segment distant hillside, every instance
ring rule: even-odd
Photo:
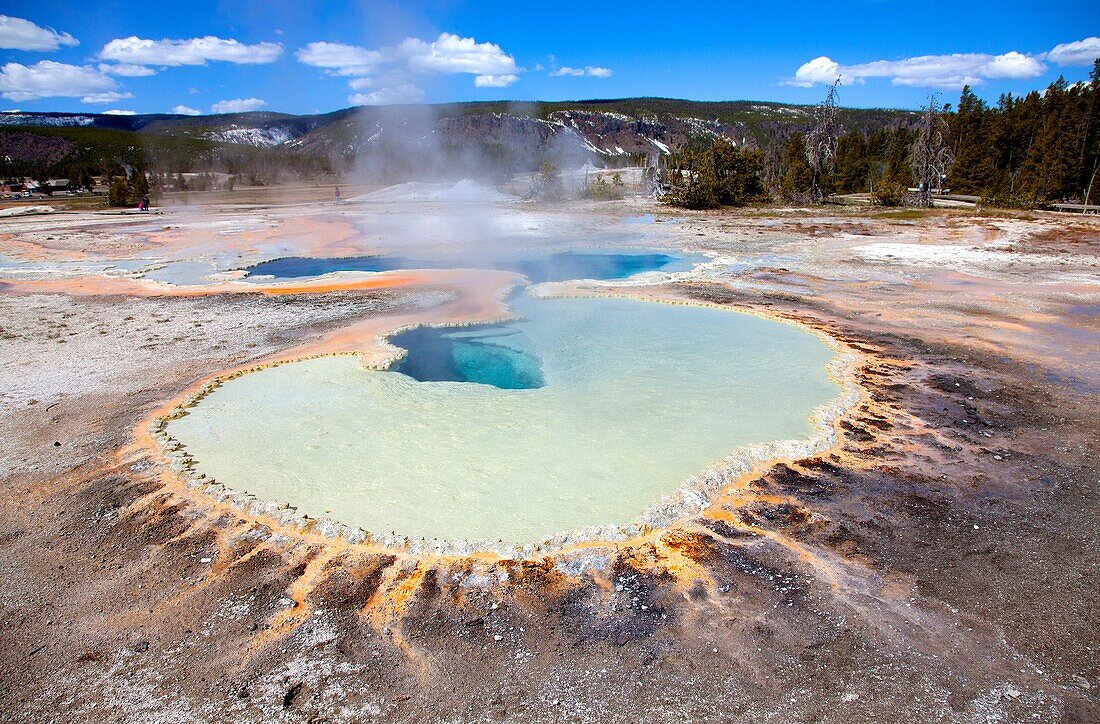
[[[230,166],[239,168],[259,159],[260,151],[252,147],[183,136],[148,134],[89,125],[0,126],[0,175],[10,176],[41,175],[76,177],[82,168],[98,173],[121,167],[141,166],[169,171],[207,170],[215,167]]]
[[[30,173],[30,166],[59,173],[65,165],[145,165],[166,172],[214,170],[270,176],[276,169],[300,175],[351,170],[385,175],[484,170],[530,170],[547,158],[563,165],[621,165],[637,163],[718,138],[757,148],[811,123],[813,107],[749,101],[705,102],[650,98],[535,103],[478,102],[417,106],[357,107],[319,115],[297,115],[263,112],[202,116],[159,114],[126,116],[95,114],[37,113],[0,113],[0,171],[7,174]],[[913,119],[914,112],[882,109],[843,109],[841,119],[848,130],[868,131]]]

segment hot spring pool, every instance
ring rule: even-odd
[[[690,270],[694,264],[708,260],[705,256],[689,254],[670,254],[654,252],[615,252],[595,250],[583,251],[576,250],[538,253],[507,253],[499,251],[472,251],[466,256],[443,256],[428,258],[391,255],[340,257],[285,257],[260,263],[247,268],[249,275],[269,275],[279,279],[313,276],[339,271],[356,271],[379,272],[418,269],[444,269],[469,267],[517,272],[524,275],[531,283],[537,283],[583,279],[615,280],[627,278],[639,273],[653,271],[675,272]]]
[[[812,436],[811,412],[840,394],[825,367],[836,354],[821,338],[794,325],[724,310],[621,299],[536,299],[520,294],[511,304],[522,320],[496,325],[406,333],[392,339],[411,350],[395,371],[365,371],[354,356],[322,358],[270,368],[231,380],[168,426],[168,433],[185,445],[200,471],[235,490],[290,503],[313,517],[327,517],[374,532],[440,539],[494,540],[523,545],[568,529],[630,524],[658,501],[741,446]]]

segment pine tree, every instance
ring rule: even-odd
[[[951,167],[948,183],[955,192],[971,194],[983,194],[988,192],[996,176],[996,161],[992,133],[992,113],[988,112],[984,102],[975,95],[967,84],[963,89],[956,112],[950,122],[949,145],[954,151],[955,159]]]
[[[840,138],[837,147],[832,184],[837,193],[855,193],[867,191],[871,167],[871,158],[868,146],[868,140],[861,131],[854,131]]]
[[[788,139],[785,153],[786,171],[782,178],[780,187],[782,195],[785,199],[797,203],[805,203],[812,200],[813,196],[814,172],[806,159],[805,150],[805,141],[802,134],[794,134]]]
[[[1087,206],[1092,200],[1093,186],[1100,168],[1100,109],[1100,57],[1094,61],[1094,65],[1090,77],[1087,117],[1080,155],[1080,164],[1085,191],[1083,201]]]
[[[110,207],[126,207],[131,205],[131,196],[129,183],[124,175],[111,178],[107,202]]]
[[[1020,172],[1018,187],[1019,193],[1026,205],[1035,206],[1064,197],[1067,176],[1071,176],[1076,149],[1068,129],[1072,125],[1067,112],[1068,86],[1064,78],[1060,78],[1050,85],[1042,99],[1041,112],[1034,137]]]
[[[149,183],[145,172],[142,168],[135,167],[131,172],[128,184],[129,188],[129,196],[131,205],[136,205],[149,195]]]
[[[890,135],[887,150],[884,177],[890,181],[907,187],[911,185],[913,181],[909,160],[910,149],[914,140],[914,134],[909,128],[899,126],[894,128]]]

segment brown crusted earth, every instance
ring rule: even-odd
[[[598,546],[556,560],[436,559],[362,549],[270,528],[231,509],[163,487],[164,466],[132,441],[138,420],[206,375],[318,340],[363,319],[443,302],[441,291],[422,286],[279,296],[228,294],[188,298],[31,294],[13,282],[0,295],[0,457],[0,707],[12,721],[333,721],[386,720],[711,721],[1093,721],[1100,720],[1097,546],[1097,288],[1095,280],[1100,224],[1049,217],[996,219],[940,212],[918,219],[840,212],[694,215],[669,228],[669,243],[738,255],[756,264],[663,288],[660,293],[794,317],[839,337],[869,356],[860,376],[869,398],[844,421],[841,448],[806,460],[782,462],[692,520],[627,544]],[[1015,234],[1021,264],[872,262],[855,247],[874,242],[977,244]]]

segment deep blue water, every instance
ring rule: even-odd
[[[522,255],[515,253],[477,258],[429,259],[390,255],[333,258],[289,257],[263,262],[247,269],[250,275],[270,275],[280,279],[314,276],[336,271],[386,271],[431,268],[480,268],[513,271],[523,274],[532,283],[586,279],[623,279],[645,271],[676,271],[689,269],[704,257],[658,253],[625,253],[567,251],[563,252]],[[422,327],[394,335],[390,342],[406,350],[408,355],[391,369],[422,381],[455,381],[481,383],[504,389],[531,389],[545,386],[540,360],[526,334],[513,322],[462,328],[444,327]]]
[[[569,251],[535,255],[511,255],[489,256],[480,259],[460,258],[422,259],[392,255],[331,258],[289,257],[263,262],[247,268],[250,275],[269,275],[279,278],[294,278],[319,275],[337,271],[361,271],[378,272],[400,270],[434,268],[482,268],[512,271],[523,274],[533,283],[560,281],[575,279],[623,279],[644,271],[674,271],[686,269],[701,258],[678,256],[660,253],[610,253]]]
[[[434,327],[419,327],[389,338],[392,343],[407,350],[409,354],[391,369],[422,381],[452,381],[482,383],[504,389],[531,389],[545,386],[540,360],[531,350],[531,342],[523,332],[507,324],[496,324],[470,328]]]

